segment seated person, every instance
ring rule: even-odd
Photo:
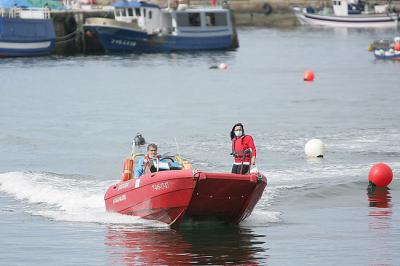
[[[157,145],[152,143],[147,146],[147,154],[143,156],[145,157],[140,158],[135,169],[134,174],[135,178],[137,178],[148,172],[152,172],[151,170],[155,168],[154,164],[154,160],[158,160],[161,158],[160,157],[157,153]]]

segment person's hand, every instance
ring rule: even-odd
[[[250,168],[250,173],[258,173],[259,171],[257,167],[255,166],[257,165],[252,165],[251,170]]]

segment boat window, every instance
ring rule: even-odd
[[[143,9],[143,16],[146,17],[146,9]]]
[[[127,16],[126,11],[126,9],[122,9],[122,16]]]
[[[189,22],[190,26],[201,26],[200,13],[191,13],[187,14],[189,15]]]
[[[150,20],[152,17],[152,11],[148,11],[148,16]]]
[[[181,27],[186,27],[190,26],[195,27],[201,26],[200,13],[177,13],[177,25]]]
[[[133,16],[133,10],[134,9],[130,8],[128,10],[128,16]]]
[[[136,16],[140,16],[140,8],[135,8],[135,12]]]
[[[226,13],[206,13],[206,24],[208,27],[219,26],[227,26],[227,18]]]

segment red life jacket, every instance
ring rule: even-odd
[[[245,136],[235,137],[232,140],[232,153],[234,157],[234,162],[236,163],[240,163],[244,162],[248,163],[251,161],[251,157],[256,157],[256,150],[253,139],[250,135],[243,135]],[[248,154],[244,152],[249,149],[250,149]]]

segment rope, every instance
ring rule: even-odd
[[[78,31],[78,29],[76,29],[76,30],[66,35],[58,37],[56,37],[56,42],[58,43],[67,42],[71,40],[73,38],[74,38]]]

